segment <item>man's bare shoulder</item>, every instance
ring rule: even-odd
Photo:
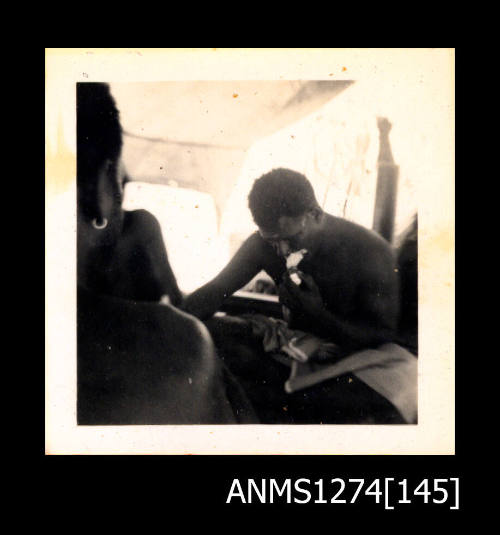
[[[135,301],[108,296],[96,296],[89,293],[83,294],[79,293],[79,304],[83,312],[86,308],[93,318],[100,317],[102,322],[106,321],[108,330],[118,337],[123,335],[124,339],[138,341],[153,348],[168,347],[171,351],[184,353],[189,357],[199,354],[211,353],[213,349],[212,340],[204,324],[196,318],[170,305],[150,302]]]
[[[396,254],[394,248],[383,238],[372,230],[345,219],[329,216],[325,222],[326,234],[322,249],[323,253],[322,258],[326,262],[340,270],[345,270],[360,280],[372,280],[382,278],[393,280],[396,266]]]
[[[137,234],[148,235],[160,232],[160,225],[156,217],[149,211],[142,209],[137,209],[139,210],[124,211],[124,231],[130,234]]]
[[[153,346],[164,349],[163,353],[169,356],[169,368],[172,373],[184,374],[188,370],[195,374],[211,373],[216,365],[216,351],[211,337],[208,330],[202,322],[193,316],[169,305],[161,305],[153,303],[144,303],[139,308],[140,314],[145,313],[151,318],[155,327],[152,331],[143,334],[151,341],[151,334],[155,339]]]
[[[366,249],[385,254],[393,257],[394,252],[393,248],[384,238],[374,231],[352,221],[326,214],[325,223],[326,240],[334,245],[345,247],[354,251],[359,250],[365,251]]]
[[[253,233],[248,236],[244,243],[245,244],[250,248],[255,248],[255,250],[259,250],[264,247],[267,243],[262,237],[258,231],[254,231]]]
[[[274,250],[262,237],[258,231],[255,231],[244,240],[238,251],[241,256],[259,260],[260,262],[264,262],[269,259],[269,255],[274,255]]]
[[[175,342],[181,342],[182,347],[188,347],[192,349],[199,349],[212,350],[212,341],[208,330],[202,322],[195,317],[173,306],[167,304],[147,303],[140,303],[139,313],[146,313],[154,318],[161,330],[171,338],[175,338]]]

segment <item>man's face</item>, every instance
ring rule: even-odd
[[[264,229],[260,226],[259,231],[264,240],[271,244],[279,256],[284,257],[295,251],[302,249],[307,249],[309,250],[313,248],[313,230],[312,228],[313,222],[310,214],[305,214],[295,217],[281,216],[275,228]]]

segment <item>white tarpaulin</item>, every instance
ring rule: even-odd
[[[246,152],[256,141],[273,133],[318,109],[352,83],[347,81],[196,81],[197,82],[113,83],[111,89],[119,107],[122,125],[125,132],[123,158],[132,180],[182,186],[209,193],[214,197],[218,210],[222,211],[228,196],[236,184]]]

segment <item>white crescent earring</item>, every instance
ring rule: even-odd
[[[108,223],[108,221],[106,218],[102,218],[102,222],[98,222],[97,218],[94,218],[92,221],[92,226],[96,229],[101,230],[107,227]]]

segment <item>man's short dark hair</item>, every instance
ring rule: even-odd
[[[263,175],[255,181],[248,198],[251,212],[255,223],[261,228],[275,228],[281,216],[295,217],[299,216],[314,208],[319,208],[312,186],[304,175],[292,170],[281,168],[277,168]]]
[[[87,83],[77,83],[76,92],[77,127],[77,182],[80,201],[84,212],[91,212],[93,208],[91,205],[96,197],[96,188],[98,171],[107,159],[114,164],[118,162],[122,147],[122,131],[120,123],[119,112],[110,91],[109,84],[89,82]]]

